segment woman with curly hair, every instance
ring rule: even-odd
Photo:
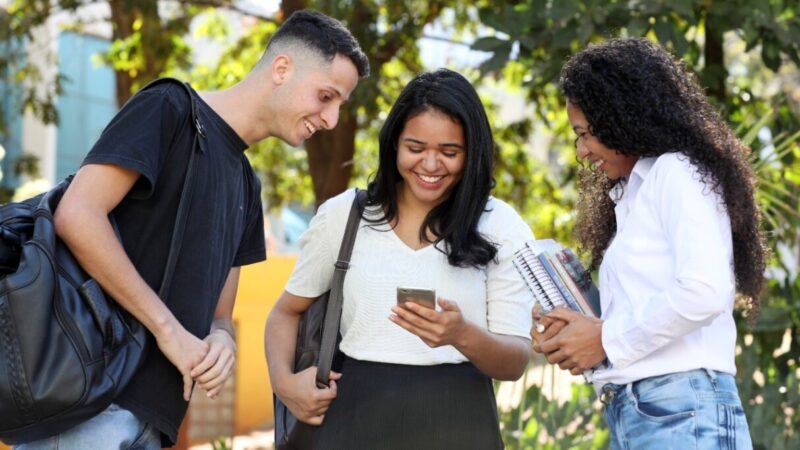
[[[543,318],[534,310],[533,349],[575,375],[607,359],[608,368],[595,370],[591,378],[605,407],[604,413],[611,432],[611,448],[752,448],[750,437],[734,378],[736,330],[732,312],[737,291],[753,310],[758,307],[765,265],[764,241],[760,229],[760,213],[754,199],[755,176],[748,162],[748,149],[716,113],[694,77],[681,62],[647,39],[625,38],[591,46],[576,55],[563,67],[559,84],[566,97],[568,118],[576,134],[576,156],[590,166],[582,169],[576,234],[583,250],[590,252],[593,268],[598,267],[602,311],[601,320],[558,309]]]

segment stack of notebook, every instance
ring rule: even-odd
[[[525,246],[516,252],[513,261],[514,265],[525,281],[544,314],[557,307],[565,307],[586,315],[599,318],[601,314],[599,293],[589,273],[584,267],[571,249],[563,247],[552,239],[528,241]],[[606,364],[600,364],[593,369],[605,368]]]
[[[599,293],[590,276],[571,249],[563,247],[552,239],[529,241],[523,248],[516,252],[513,262],[516,268],[525,280],[535,299],[542,306],[542,312],[545,313],[556,307],[566,307],[584,314],[599,317],[600,313]]]

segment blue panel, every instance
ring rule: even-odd
[[[20,87],[7,81],[11,71],[7,68],[5,73],[0,73],[0,107],[5,115],[7,134],[0,133],[0,142],[7,152],[0,162],[0,167],[2,171],[2,177],[0,184],[15,189],[19,184],[19,180],[14,171],[13,166],[17,159],[22,153],[22,114],[19,110],[22,102]],[[5,53],[10,45],[15,45],[7,42],[0,42],[0,54]]]
[[[105,126],[117,111],[114,72],[109,67],[96,65],[93,61],[93,54],[105,52],[109,45],[108,41],[92,36],[69,32],[62,32],[59,38],[59,69],[67,78],[57,106],[61,121],[58,128],[56,167],[56,179],[61,179],[77,170],[81,162],[99,136]]]

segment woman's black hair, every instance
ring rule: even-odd
[[[605,146],[622,154],[649,157],[674,152],[684,153],[698,170],[702,181],[720,195],[730,218],[734,253],[734,268],[737,290],[746,297],[750,305],[757,308],[762,288],[766,257],[765,239],[760,227],[761,214],[754,196],[756,179],[748,158],[750,151],[718,115],[694,76],[685,65],[661,47],[644,38],[621,38],[590,46],[578,53],[566,63],[561,72],[560,85],[567,99],[584,113],[592,134]],[[592,254],[592,265],[596,268],[616,230],[614,205],[607,194],[615,183],[600,175],[584,171],[579,182],[578,218],[576,232],[582,248]]]
[[[428,213],[419,230],[421,242],[431,242],[428,236],[428,230],[435,236],[434,245],[443,241],[446,245],[444,250],[437,245],[439,249],[447,254],[449,264],[458,267],[479,267],[487,264],[495,258],[497,251],[495,245],[477,231],[478,221],[486,206],[494,181],[492,176],[494,143],[490,125],[483,106],[474,88],[462,75],[447,69],[440,69],[433,72],[422,73],[408,83],[393,106],[379,134],[379,167],[374,180],[368,186],[368,205],[381,205],[377,213],[380,217],[367,220],[373,223],[383,222],[392,223],[398,214],[398,186],[404,182],[397,168],[397,156],[398,140],[408,120],[427,111],[436,111],[444,114],[460,124],[463,128],[466,147],[465,163],[462,175],[447,198]]]

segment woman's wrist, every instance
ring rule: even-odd
[[[480,338],[480,334],[486,331],[479,328],[474,324],[465,320],[456,333],[456,338],[453,346],[467,357],[471,349],[476,347],[476,343]]]

